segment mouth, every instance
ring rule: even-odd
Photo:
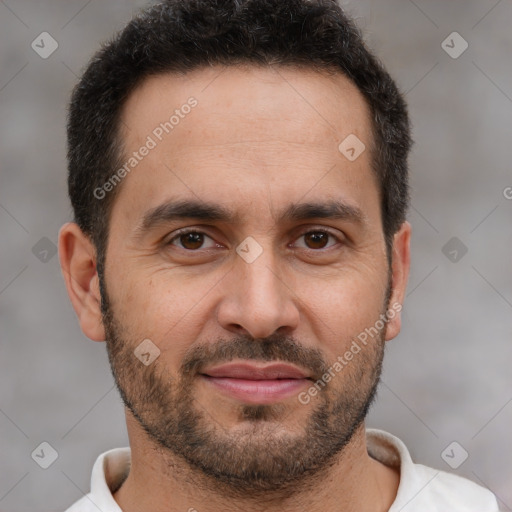
[[[204,381],[222,393],[245,403],[256,404],[271,404],[285,399],[296,394],[312,380],[308,374],[295,366],[283,363],[273,363],[262,366],[252,363],[234,362],[206,369],[201,375]]]

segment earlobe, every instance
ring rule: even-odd
[[[59,257],[62,271],[68,294],[79,321],[82,330],[86,336],[95,341],[105,341],[105,332],[102,322],[101,307],[101,299],[99,285],[99,280],[96,268],[96,251],[90,239],[84,234],[76,223],[66,223],[59,232]]]
[[[391,340],[399,334],[401,327],[401,312],[403,305],[409,275],[410,265],[410,246],[411,226],[409,222],[405,221],[399,230],[394,236],[392,252],[392,293],[388,305],[389,319],[386,330],[386,341]]]

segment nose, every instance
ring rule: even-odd
[[[263,252],[261,256],[252,263],[248,263],[241,258],[236,258],[235,267],[228,277],[229,281],[224,281],[225,292],[218,307],[217,316],[218,321],[223,328],[237,334],[249,335],[255,338],[265,338],[275,333],[286,334],[291,334],[298,326],[300,314],[298,307],[298,299],[282,272],[277,267],[269,249]]]

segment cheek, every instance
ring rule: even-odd
[[[192,343],[196,341],[208,320],[206,310],[209,306],[207,294],[215,285],[218,280],[204,276],[202,280],[195,280],[185,277],[177,279],[172,273],[162,271],[156,273],[152,276],[129,281],[124,280],[123,288],[118,295],[123,299],[118,301],[115,310],[117,318],[130,334],[131,340],[142,340],[148,338],[158,346],[162,355],[171,364],[170,358],[178,364],[181,358]]]
[[[360,274],[352,274],[339,279],[326,282],[316,282],[315,286],[311,286],[311,280],[301,284],[308,286],[298,294],[304,307],[304,314],[315,331],[315,335],[318,340],[322,340],[326,353],[335,358],[341,352],[350,344],[352,339],[376,322],[383,310],[387,282],[383,277],[375,275],[374,280]]]

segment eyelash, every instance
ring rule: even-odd
[[[190,229],[186,228],[179,231],[170,239],[164,244],[165,246],[172,245],[176,245],[172,243],[181,237],[181,236],[189,234],[200,234],[205,236],[213,240],[207,233],[194,229]],[[309,229],[300,233],[297,239],[302,237],[308,234],[315,233],[320,233],[325,234],[335,239],[337,243],[342,243],[341,239],[330,231],[324,228],[319,228],[317,229]],[[320,249],[302,248],[311,251],[318,252],[325,251],[335,246],[328,246],[330,247]],[[176,246],[178,248],[191,253],[200,251],[205,249],[199,249],[195,250],[191,249],[187,249],[183,247]]]

